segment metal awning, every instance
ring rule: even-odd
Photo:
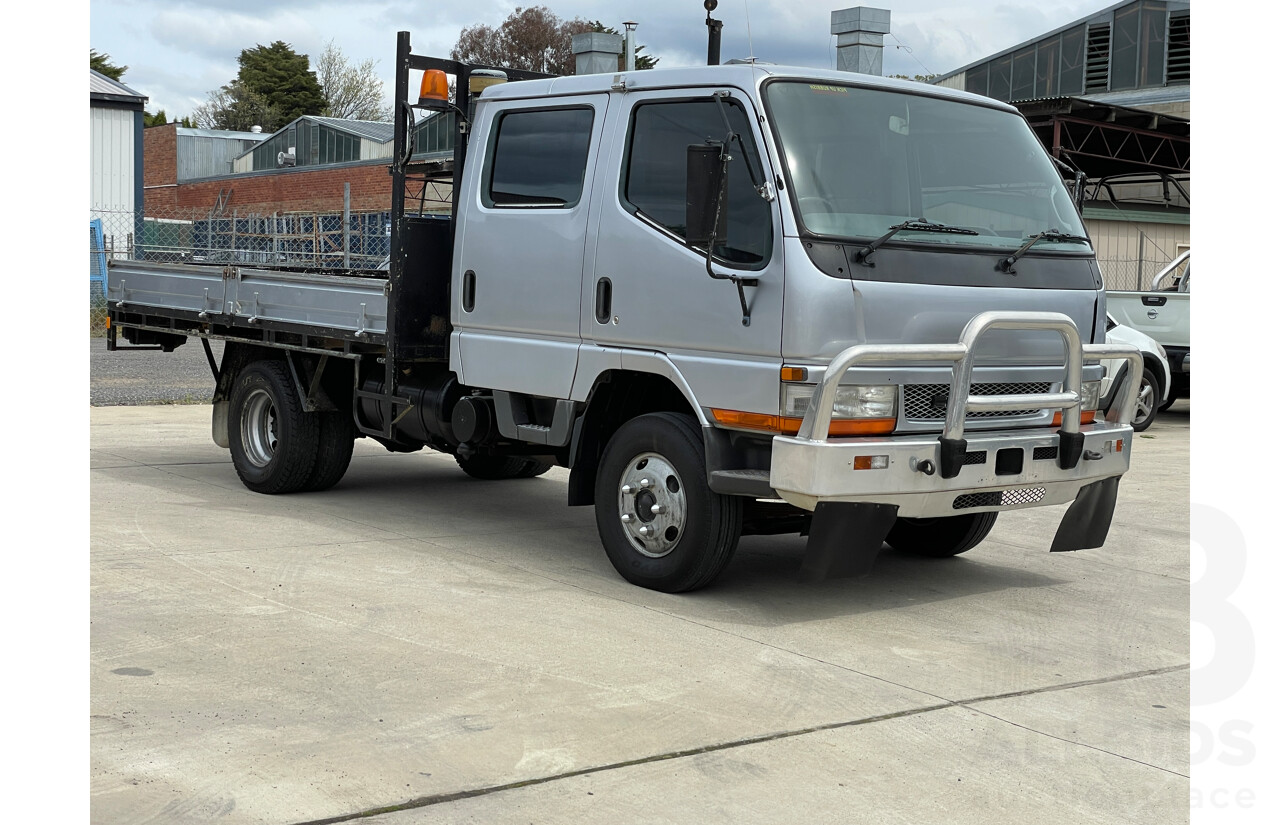
[[[1181,180],[1190,179],[1190,119],[1076,97],[1024,101],[1015,104],[1024,115],[1039,138],[1053,156],[1072,163],[1085,173],[1091,181],[1119,176],[1144,174]]]

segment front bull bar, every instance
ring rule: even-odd
[[[944,431],[938,440],[936,463],[941,480],[956,479],[966,456],[965,421],[969,413],[1033,408],[1062,410],[1057,463],[1062,471],[1074,470],[1083,456],[1086,439],[1080,428],[1084,363],[1123,358],[1129,365],[1123,385],[1106,416],[1109,433],[1128,439],[1142,372],[1142,358],[1136,347],[1125,344],[1083,344],[1074,322],[1062,313],[990,311],[977,315],[966,324],[957,343],[930,345],[855,345],[844,350],[832,360],[795,436],[786,440],[790,445],[819,451],[837,444],[827,441],[838,388],[844,375],[854,366],[877,363],[951,362],[952,372]],[[1058,332],[1066,350],[1065,377],[1059,392],[981,396],[971,395],[972,375],[976,360],[976,343],[991,330],[1041,330]],[[855,557],[850,569],[866,573],[894,521],[893,491],[886,491],[885,501],[840,502],[808,496],[808,501],[817,501],[808,554],[804,566],[809,575],[830,568],[835,556],[849,551]],[[1073,550],[1100,547],[1108,534],[1120,476],[1127,464],[1116,473],[1080,487],[1057,532],[1051,551]],[[790,498],[780,486],[775,463],[774,486],[786,498]]]

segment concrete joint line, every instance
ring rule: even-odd
[[[955,701],[945,700],[939,703],[892,713],[780,732],[580,769],[516,782],[418,798],[401,803],[333,817],[296,823],[294,825],[329,825],[467,799],[599,773],[675,759],[679,759],[806,735],[904,718],[957,707],[969,709],[1018,727],[1023,727],[969,706],[975,704],[1141,678],[1189,669],[1189,663],[1099,678]],[[1110,754],[1121,758],[1130,759],[1117,754]]]

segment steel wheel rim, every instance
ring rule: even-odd
[[[643,555],[652,558],[661,558],[672,552],[683,535],[687,503],[683,480],[669,461],[657,453],[648,452],[637,455],[629,461],[620,479],[617,497],[619,518],[623,528],[634,548]]]
[[[254,389],[245,401],[241,418],[242,441],[247,459],[255,466],[260,468],[268,465],[274,457],[278,442],[277,427],[277,417],[273,401],[269,393],[262,389]]]

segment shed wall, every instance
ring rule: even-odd
[[[90,188],[90,209],[132,212],[135,208],[135,112],[125,109],[90,106],[90,149],[91,153]]]
[[[1100,268],[1107,288],[1121,290],[1146,289],[1154,276],[1179,253],[1181,245],[1190,245],[1190,224],[1085,219],[1086,228],[1094,244]]]

